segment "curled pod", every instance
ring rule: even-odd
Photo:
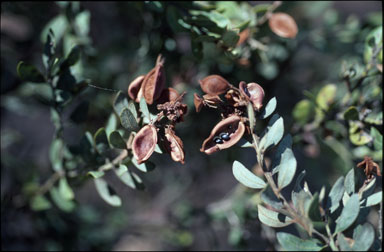
[[[200,112],[204,104],[203,105],[203,100],[198,94],[194,93],[194,103],[196,110],[196,112]]]
[[[165,131],[165,136],[166,140],[164,145],[166,149],[171,156],[171,157],[175,162],[179,162],[183,164],[184,164],[185,152],[184,152],[182,140],[177,136],[176,136],[174,131],[170,128],[166,128]]]
[[[149,158],[152,154],[156,146],[157,142],[157,132],[156,128],[152,125],[145,125],[136,135],[133,140],[132,144],[132,148],[133,154],[139,164],[144,162],[149,159]]]
[[[269,26],[272,31],[277,35],[281,37],[288,38],[295,38],[298,32],[298,28],[296,23],[294,19],[289,15],[285,13],[280,12],[278,13],[273,13],[269,19]]]
[[[142,75],[138,77],[131,82],[128,87],[128,94],[130,98],[136,102],[140,102],[140,100],[142,96],[142,84],[145,77],[145,75]]]
[[[263,106],[262,101],[263,103],[264,96],[265,94],[263,89],[259,84],[255,83],[249,83],[247,84],[243,81],[241,81],[239,85],[240,91],[242,94],[244,96],[249,100],[252,102],[254,109],[258,111]]]
[[[200,80],[200,85],[203,91],[208,94],[211,95],[219,95],[224,93],[229,89],[230,85],[224,78],[218,75],[211,75],[206,77],[202,80]]]
[[[239,141],[243,135],[245,131],[245,126],[240,117],[236,115],[233,115],[221,121],[215,126],[211,132],[210,136],[204,141],[200,151],[207,154],[211,154],[217,151],[231,147]],[[223,135],[226,135],[225,139],[222,139]]]
[[[162,91],[163,91],[165,84],[165,73],[163,65],[163,59],[159,56],[156,66],[146,75],[143,81],[142,87],[143,89],[143,95],[145,99],[147,104],[151,105],[156,100],[160,97]]]
[[[158,104],[162,104],[167,102],[171,102],[174,101],[180,96],[178,92],[173,88],[168,87],[168,88],[162,90],[161,94],[157,101]]]

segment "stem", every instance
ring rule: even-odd
[[[332,250],[335,251],[339,251],[339,250],[336,245],[333,238],[332,234],[329,227],[328,222],[326,225],[326,229],[330,242],[329,244]]]
[[[282,2],[280,1],[274,1],[272,5],[268,8],[267,12],[258,20],[257,25],[258,26],[259,26],[265,23],[270,17],[272,13],[276,8],[280,6]]]
[[[62,177],[64,176],[64,175],[63,171],[58,171],[51,175],[51,177],[47,179],[45,183],[36,191],[35,195],[42,195],[44,194],[51,189],[54,184]]]
[[[120,155],[115,158],[112,162],[109,162],[99,167],[98,171],[106,171],[114,168],[115,165],[119,164],[128,156],[128,152],[127,150],[123,150],[120,154]]]

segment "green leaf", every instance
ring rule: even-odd
[[[374,241],[375,236],[375,232],[374,229],[371,224],[367,222],[363,225],[358,225],[354,230],[353,235],[353,239],[356,241],[353,243],[352,250],[355,251],[368,251],[372,245]]]
[[[330,210],[330,213],[333,213],[339,206],[344,193],[344,177],[342,176],[335,182],[328,196],[328,199],[326,204],[326,208]]]
[[[54,139],[51,144],[49,155],[52,167],[54,171],[61,171],[63,168],[63,158],[64,148],[64,144],[62,139],[56,138],[58,139]]]
[[[234,176],[239,182],[248,187],[255,189],[261,189],[265,187],[266,183],[260,178],[247,169],[243,164],[238,161],[234,161],[233,166],[233,172]]]
[[[118,169],[115,169],[115,172],[118,178],[125,184],[130,187],[134,189],[143,190],[145,187],[142,181],[138,175],[130,171],[125,165],[121,164]]]
[[[300,184],[303,179],[305,175],[305,170],[303,170],[299,175],[296,181],[294,189],[291,194],[292,201],[295,208],[303,215],[305,215],[308,211],[309,206],[312,198],[312,196],[300,186]]]
[[[120,91],[119,91],[114,100],[113,105],[115,111],[117,115],[120,115],[124,108],[129,108],[129,106],[127,96]],[[137,117],[137,116],[138,115],[134,116]]]
[[[264,119],[270,116],[275,110],[277,106],[277,102],[276,97],[272,97],[274,98],[270,99],[266,106],[265,106],[261,112],[260,116],[259,117],[260,119]]]
[[[370,134],[373,139],[374,146],[375,150],[381,150],[383,149],[382,140],[383,142],[383,137],[381,133],[374,127],[372,125],[370,132]]]
[[[359,127],[359,122],[351,121],[349,121],[349,137],[351,142],[356,145],[361,146],[359,145],[364,145],[372,141],[373,140],[371,136],[369,134]]]
[[[272,169],[272,173],[273,175],[277,173],[279,171],[281,164],[281,159],[283,154],[286,150],[291,148],[292,144],[292,138],[290,134],[287,134],[281,141],[277,147],[277,148],[274,154],[271,167]]]
[[[283,232],[278,232],[276,235],[279,243],[282,247],[284,251],[319,251],[323,249],[326,245],[324,245],[318,240],[313,238],[304,240],[297,237],[291,234]]]
[[[61,194],[63,198],[67,200],[71,200],[74,199],[74,193],[70,186],[69,185],[66,178],[64,177],[59,180],[59,185],[58,189],[60,194]]]
[[[99,178],[100,178],[106,174],[102,171],[90,171],[86,174],[93,176],[92,177],[96,179]]]
[[[46,210],[50,208],[51,208],[51,203],[42,195],[38,195],[31,198],[30,202],[30,206],[32,210],[37,211],[41,211]]]
[[[341,214],[336,221],[336,224],[335,233],[338,233],[343,231],[350,227],[356,219],[359,213],[360,207],[358,194],[353,194],[346,203],[341,213]]]
[[[151,119],[150,112],[149,112],[147,104],[144,97],[141,97],[140,102],[139,104],[140,108],[143,118],[147,118],[149,120]]]
[[[248,117],[249,121],[250,127],[251,132],[253,132],[254,127],[255,123],[255,118],[253,106],[251,103],[248,103],[247,108]]]
[[[366,38],[365,42],[364,55],[364,59],[366,63],[369,63],[370,62],[375,51],[382,42],[382,31],[383,27],[382,26],[378,26],[370,32]],[[382,51],[381,53],[381,57],[382,57]],[[378,57],[379,59],[380,57],[380,56]],[[380,58],[379,60],[380,63]]]
[[[56,187],[52,187],[50,190],[50,195],[52,199],[57,206],[59,208],[63,211],[67,212],[71,212],[75,207],[75,203],[71,200],[69,200],[63,197],[63,196]]]
[[[149,161],[143,162],[145,163],[138,164],[136,159],[134,158],[131,159],[132,165],[133,163],[135,167],[143,172],[149,172],[155,169],[155,164]]]
[[[98,179],[94,179],[94,181],[96,188],[97,192],[98,192],[102,199],[112,206],[118,207],[116,206],[121,206],[121,200],[119,196],[115,195],[115,193],[113,190],[104,179],[100,178],[96,178]]]
[[[283,207],[283,203],[278,199],[269,185],[262,191],[261,195],[261,199],[264,203],[269,205],[276,209],[280,209]]]
[[[258,205],[258,217],[260,221],[264,224],[268,226],[277,228],[280,227],[284,227],[289,225],[293,223],[292,219],[286,216],[275,211],[269,210],[261,205]]]
[[[88,35],[90,28],[90,21],[91,15],[89,10],[84,10],[75,17],[74,23],[78,33],[80,34],[78,35],[84,36],[84,37]]]
[[[352,106],[348,108],[344,113],[344,119],[347,120],[359,120],[359,113],[356,108],[355,106]]]
[[[344,187],[347,194],[349,195],[355,192],[355,181],[356,181],[354,169],[352,168],[347,174],[344,181]]]
[[[317,105],[322,109],[326,111],[327,111],[332,103],[333,103],[336,96],[337,87],[333,84],[327,84],[329,85],[325,85],[319,92],[316,98]]]
[[[382,191],[378,191],[380,192],[377,192],[367,197],[366,202],[364,205],[366,207],[367,207],[379,204],[382,200]]]
[[[303,125],[309,122],[311,118],[313,118],[314,107],[312,102],[310,100],[306,99],[299,101],[295,106],[292,111],[292,115],[295,120],[295,122],[301,125]]]
[[[278,185],[279,189],[281,189],[289,185],[291,182],[295,174],[296,170],[297,163],[293,153],[291,149],[289,148],[288,148],[282,153],[278,171]]]
[[[43,75],[37,70],[35,66],[29,64],[22,61],[21,60],[17,66],[17,71],[18,75],[21,79],[21,80],[30,82],[39,83],[45,83],[45,79]]]
[[[138,131],[139,129],[138,123],[137,123],[136,119],[133,114],[128,108],[124,108],[121,113],[120,116],[120,121],[122,126],[126,129],[130,131]]]
[[[337,236],[337,241],[342,252],[343,251],[352,251],[352,249],[349,243],[346,239],[346,237],[342,234],[344,233],[339,233]]]
[[[283,118],[281,117],[277,114],[275,114],[270,120],[264,134],[260,141],[260,149],[263,151],[267,150],[271,145],[275,145],[280,141],[283,136],[284,132],[284,127]]]
[[[235,47],[237,43],[240,38],[240,37],[237,32],[236,32],[232,30],[227,30],[223,35],[221,39],[222,39],[224,45],[230,48],[231,48]]]
[[[109,140],[112,146],[116,148],[123,149],[127,149],[126,144],[124,140],[118,131],[114,131],[110,134],[109,139]]]
[[[114,131],[116,130],[117,126],[117,118],[115,114],[113,113],[111,113],[106,124],[105,129],[107,135],[109,135]]]
[[[57,41],[61,40],[61,39],[65,32],[68,26],[68,22],[66,17],[62,14],[60,14],[49,21],[44,28],[41,34],[40,38],[43,43],[46,39],[50,29],[54,31],[55,31],[55,37]]]
[[[101,154],[105,152],[109,147],[109,144],[107,136],[105,130],[105,128],[99,128],[95,134],[94,135],[94,140],[96,147],[97,151]]]
[[[308,209],[308,214],[307,214],[309,218],[313,221],[317,222],[318,221],[322,221],[322,220],[319,208],[319,194],[316,192],[311,200],[311,202]]]
[[[79,45],[75,45],[71,50],[65,61],[63,62],[61,66],[62,68],[67,67],[69,67],[75,64],[79,61],[81,54],[81,50]]]

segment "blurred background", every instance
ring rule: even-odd
[[[65,19],[70,2],[1,2],[1,243],[2,250],[244,250],[276,250],[275,231],[260,224],[256,216],[254,192],[238,184],[232,173],[232,162],[236,159],[251,168],[257,161],[253,150],[236,147],[208,156],[199,151],[203,141],[220,119],[220,114],[207,108],[196,114],[193,102],[193,93],[203,94],[197,81],[211,74],[219,74],[235,85],[242,81],[259,83],[265,89],[266,100],[277,97],[277,112],[284,118],[285,130],[295,136],[297,129],[292,114],[295,104],[305,97],[304,90],[317,91],[327,83],[342,83],[340,76],[342,62],[362,58],[365,37],[371,29],[382,24],[382,3],[378,1],[306,2],[282,2],[276,11],[289,13],[297,23],[299,30],[296,39],[281,39],[271,32],[265,23],[254,36],[269,46],[266,52],[253,47],[251,42],[241,46],[241,57],[234,60],[213,43],[202,43],[199,52],[191,41],[192,33],[173,28],[171,6],[188,12],[188,7],[156,2],[81,2],[73,6],[80,29],[69,33]],[[53,25],[63,55],[67,55],[73,43],[81,43],[83,51],[81,61],[74,69],[75,75],[91,80],[91,85],[126,92],[130,82],[153,67],[159,53],[165,56],[166,85],[188,93],[184,99],[189,109],[184,122],[177,125],[176,132],[183,141],[186,153],[185,165],[173,162],[169,156],[155,153],[151,159],[157,168],[149,173],[139,173],[146,187],[144,191],[133,190],[123,185],[112,176],[107,178],[122,199],[122,206],[117,208],[108,205],[98,195],[90,178],[70,183],[75,194],[75,207],[69,211],[64,211],[54,205],[50,209],[39,211],[32,210],[27,201],[28,189],[43,184],[52,174],[49,152],[54,130],[49,109],[43,101],[48,91],[42,87],[20,81],[16,69],[19,61],[33,63],[40,71],[44,69],[41,56],[48,28]],[[311,152],[298,136],[293,147],[298,163],[298,172],[305,169],[307,173],[306,178],[312,191],[319,191],[322,185],[331,186],[339,176],[345,175],[358,159],[341,159],[336,151],[321,143]],[[116,92],[89,87],[73,100],[73,104],[64,113],[64,119],[68,119],[75,106],[83,101],[89,101],[88,111],[81,123],[64,120],[64,138],[67,144],[76,144],[86,131],[93,133],[105,124],[113,110],[112,102]],[[219,7],[235,10],[242,15],[252,15],[246,6],[269,5],[271,1],[251,1],[245,2],[214,3]],[[378,217],[376,210],[368,218],[377,227]],[[260,122],[257,129],[263,129],[267,122]],[[298,232],[292,227],[287,227],[288,232]]]

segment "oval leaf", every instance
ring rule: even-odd
[[[270,210],[269,210],[261,205],[258,205],[258,217],[261,222],[268,226],[273,227],[284,227],[289,225],[293,223],[292,219],[284,215],[274,211]]]
[[[275,114],[270,120],[266,130],[260,142],[260,147],[262,151],[263,151],[267,150],[270,146],[275,145],[280,141],[283,136],[284,132],[284,127],[283,118],[281,117],[277,114]]]
[[[291,234],[282,232],[278,232],[277,235],[277,239],[279,243],[285,251],[319,251],[324,247],[319,240],[315,239],[310,239],[304,240],[297,237]]]
[[[141,190],[145,188],[143,183],[142,182],[142,181],[138,175],[129,171],[127,167],[124,165],[120,165],[118,169],[115,169],[115,172],[118,177],[123,183],[132,188]]]
[[[370,223],[366,223],[363,225],[359,225],[354,229],[353,236],[354,241],[355,241],[352,247],[353,252],[354,251],[368,251],[374,242],[375,232],[371,224]]]
[[[121,125],[126,129],[130,131],[138,131],[139,129],[136,119],[133,114],[128,108],[124,108],[121,113],[120,116]]]
[[[281,189],[289,185],[291,182],[295,174],[296,170],[297,163],[294,155],[291,149],[287,148],[282,154],[281,156],[281,160],[279,165],[278,180],[278,187]]]
[[[37,70],[35,66],[25,63],[22,61],[18,64],[17,68],[17,72],[19,77],[24,81],[26,81],[38,83],[44,83],[45,81],[45,79],[43,75]]]
[[[105,201],[109,204],[116,207],[121,205],[121,200],[119,196],[115,195],[112,189],[107,183],[104,179],[100,178],[96,178],[98,179],[94,179],[94,181],[97,191],[103,200]]]
[[[255,189],[261,189],[265,187],[266,183],[260,178],[247,169],[244,165],[237,161],[234,161],[233,166],[233,172],[234,176],[239,182],[248,187]]]
[[[122,149],[126,149],[126,144],[124,140],[118,131],[114,131],[110,134],[109,138],[111,145],[116,148]]]
[[[367,197],[366,202],[367,203],[363,206],[367,207],[372,206],[378,204],[382,201],[382,191],[378,191],[380,192],[377,192]]]
[[[136,159],[134,158],[131,159],[132,164],[134,164],[134,166],[138,169],[143,172],[149,172],[155,169],[155,164],[149,161],[143,162],[145,163],[138,164]]]
[[[359,203],[359,199],[358,194],[353,194],[346,203],[346,204],[341,213],[341,214],[336,221],[336,226],[335,233],[338,233],[343,231],[350,227],[356,219],[359,213],[360,208]]]
[[[277,102],[276,97],[271,98],[265,107],[262,111],[259,117],[260,119],[264,119],[268,117],[275,111],[277,104]]]
[[[339,206],[340,200],[342,199],[344,192],[344,177],[340,177],[334,184],[328,196],[327,205],[326,203],[326,208],[330,209],[330,213],[333,213]]]
[[[58,188],[60,193],[64,199],[69,200],[75,199],[74,198],[74,193],[70,186],[69,185],[66,178],[64,177],[60,179],[59,184],[59,188]]]
[[[104,176],[105,173],[102,171],[89,171],[87,174],[91,176],[96,179],[101,177]]]

